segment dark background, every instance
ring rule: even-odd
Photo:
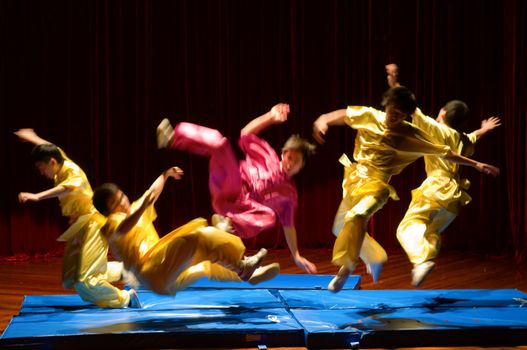
[[[221,130],[235,145],[240,128],[281,101],[291,104],[290,120],[261,133],[278,151],[291,132],[310,137],[312,122],[321,114],[353,104],[378,106],[386,85],[384,65],[395,61],[400,67],[401,81],[415,92],[422,111],[434,116],[449,99],[462,99],[472,108],[468,131],[479,127],[481,119],[494,115],[501,117],[504,125],[480,141],[474,158],[499,166],[502,172],[499,178],[484,177],[472,168],[462,171],[471,181],[472,202],[445,232],[444,249],[455,249],[495,255],[513,254],[519,261],[527,249],[525,218],[526,183],[527,3],[521,0],[450,1],[388,0],[363,1],[323,0],[302,1],[270,0],[106,1],[98,0],[0,0],[0,114],[2,118],[0,146],[2,194],[0,198],[0,257],[61,254],[62,245],[54,240],[67,226],[56,199],[22,205],[17,202],[18,191],[39,192],[53,185],[39,175],[29,160],[30,145],[19,142],[11,133],[19,128],[32,127],[44,138],[62,147],[85,171],[93,186],[109,180],[118,183],[133,200],[142,194],[159,173],[172,164],[185,169],[185,180],[168,183],[165,192],[156,205],[159,215],[157,226],[161,235],[195,217],[212,215],[207,185],[207,159],[155,148],[155,128],[164,116],[173,121],[191,121]],[[343,152],[352,153],[354,132],[348,127],[331,128],[326,141],[296,179],[300,196],[297,224],[301,248],[330,248],[335,240],[330,231],[334,213],[340,201],[342,169],[337,160]],[[410,190],[418,186],[424,177],[423,164],[420,160],[392,180],[402,200],[389,202],[372,220],[372,234],[389,250],[400,249],[394,233],[410,201]],[[284,240],[278,228],[246,243],[250,246],[284,247]]]

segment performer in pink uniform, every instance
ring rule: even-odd
[[[256,135],[268,126],[286,121],[289,111],[289,104],[278,104],[265,114],[254,119],[242,129],[239,144],[246,156],[245,160],[238,161],[229,142],[219,131],[202,126],[183,122],[172,128],[168,120],[163,120],[157,130],[159,147],[183,150],[210,158],[209,174],[209,185],[214,211],[220,215],[214,215],[213,223],[225,224],[224,217],[232,225],[235,234],[243,238],[254,237],[261,232],[274,226],[277,218],[282,225],[289,248],[296,264],[308,273],[316,273],[316,266],[298,253],[296,228],[294,224],[298,198],[296,187],[292,179],[304,166],[306,158],[314,152],[315,146],[296,135],[291,136],[284,145],[280,159],[272,147]]]

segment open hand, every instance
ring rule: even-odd
[[[485,130],[490,131],[497,127],[501,125],[501,121],[500,118],[494,116],[487,119],[482,120],[481,124],[481,128]]]
[[[495,177],[499,175],[501,173],[500,172],[499,168],[496,167],[488,164],[482,163],[478,163],[477,168],[478,170],[486,175],[491,175]]]
[[[315,265],[308,260],[301,256],[297,256],[294,260],[296,265],[300,268],[306,272],[310,274],[313,274],[317,272],[317,269]]]

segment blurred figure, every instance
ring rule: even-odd
[[[294,222],[298,199],[296,187],[292,178],[303,168],[308,157],[314,153],[315,146],[296,135],[291,136],[284,145],[280,158],[269,144],[256,135],[272,124],[278,124],[286,121],[290,110],[289,105],[281,103],[274,106],[270,111],[248,123],[241,131],[239,145],[246,156],[245,160],[238,161],[228,140],[216,130],[189,123],[179,123],[173,129],[168,120],[163,120],[157,129],[158,147],[183,150],[210,158],[209,173],[209,186],[213,207],[216,213],[212,219],[214,225],[244,238],[254,237],[263,231],[275,226],[277,217],[283,228],[287,243],[294,261],[298,267],[309,273],[316,273],[316,266],[299,254],[297,243],[297,234]]]

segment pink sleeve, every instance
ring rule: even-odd
[[[239,140],[239,145],[246,156],[246,161],[249,165],[269,173],[273,173],[280,169],[280,160],[274,149],[264,140],[253,134],[247,134],[241,136]]]
[[[278,217],[281,224],[285,227],[289,227],[294,226],[296,210],[298,205],[298,197],[295,185],[291,182],[284,182],[274,188],[272,192],[268,194],[263,204],[274,210]]]
[[[288,197],[286,201],[283,202],[281,206],[281,210],[277,210],[277,214],[281,223],[285,227],[291,227],[295,225],[295,216],[297,204],[296,201],[296,197],[294,198]]]

